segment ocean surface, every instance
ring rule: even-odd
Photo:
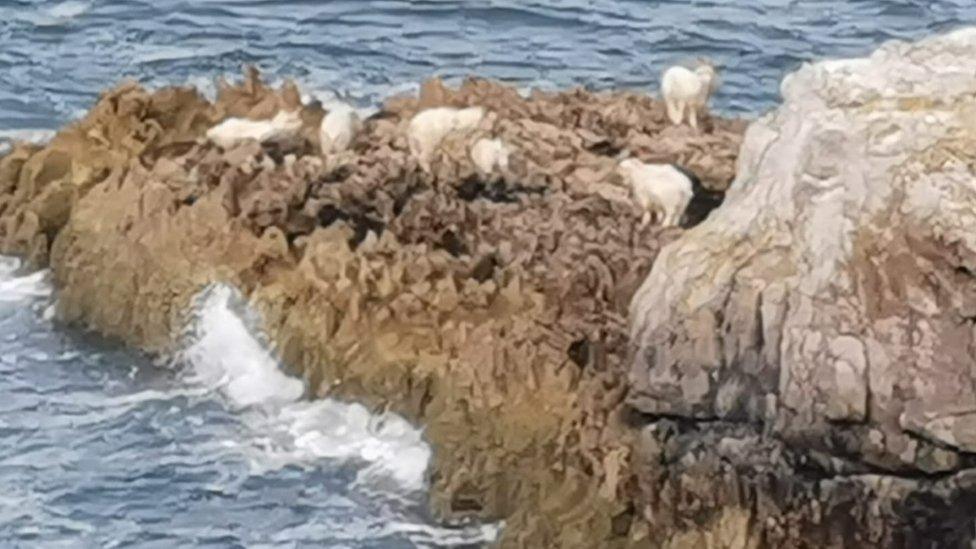
[[[449,528],[436,525],[426,513],[424,471],[431,455],[420,428],[392,415],[378,416],[355,404],[304,400],[302,383],[283,375],[254,328],[257,324],[230,288],[214,287],[200,297],[183,353],[154,363],[142,355],[51,321],[52,291],[44,273],[19,273],[15,259],[0,258],[0,547],[475,547],[496,536],[498,524]],[[243,63],[254,63],[274,80],[293,77],[307,94],[326,101],[337,98],[368,108],[393,93],[415,90],[421,79],[436,74],[454,81],[468,75],[498,78],[523,87],[629,88],[655,93],[661,71],[672,63],[707,56],[720,64],[723,81],[713,106],[726,114],[753,116],[776,105],[781,77],[809,59],[864,55],[886,39],[912,39],[976,22],[974,0],[720,0],[687,2],[639,0],[309,0],[288,2],[265,0],[0,0],[0,136],[40,139],[84,113],[102,89],[128,77],[151,86],[191,83],[211,92],[216,75],[238,76]]]
[[[306,401],[302,382],[284,375],[253,329],[254,319],[230,288],[216,286],[200,296],[183,351],[167,360],[156,361],[93,336],[62,328],[51,320],[53,297],[45,272],[19,277],[16,259],[0,259],[0,547],[350,547],[392,548],[477,546],[497,535],[497,525],[446,528],[435,526],[426,513],[424,472],[431,453],[420,431],[395,415],[373,415],[362,406],[326,400]]]
[[[629,88],[656,91],[661,71],[674,62],[707,56],[720,64],[724,74],[713,105],[724,113],[750,115],[775,106],[782,76],[811,58],[862,55],[889,39],[910,39],[976,22],[976,2],[965,0],[301,0],[0,0],[0,131],[51,130],[81,115],[104,88],[129,76],[151,86],[190,82],[208,89],[217,74],[238,75],[243,64],[254,63],[272,77],[293,77],[309,92],[329,98],[333,93],[366,106],[396,91],[406,91],[431,74],[455,79],[471,74],[544,88],[580,85],[596,88]]]

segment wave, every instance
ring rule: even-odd
[[[22,266],[21,261],[15,258],[0,256],[0,302],[5,302],[21,301],[29,299],[49,297],[52,292],[52,287],[48,279],[48,271],[44,270],[25,276],[16,276]]]
[[[312,466],[324,459],[364,464],[357,474],[356,482],[362,490],[391,496],[413,494],[427,489],[426,473],[432,454],[419,429],[400,416],[391,413],[375,414],[362,405],[329,399],[308,400],[304,382],[284,373],[257,327],[260,321],[235,289],[225,285],[215,285],[197,297],[194,318],[188,327],[183,348],[176,359],[185,369],[185,378],[190,384],[214,390],[231,407],[237,410],[242,423],[251,431],[247,436],[225,441],[223,446],[244,452],[256,474],[291,466]],[[405,535],[421,545],[448,546],[480,544],[495,541],[502,524],[473,525],[461,528],[450,528],[411,522],[392,522],[386,526],[387,533]]]
[[[302,380],[286,375],[255,328],[256,320],[234,289],[220,284],[206,290],[197,301],[197,310],[178,360],[186,366],[186,378],[192,384],[213,389],[232,407],[239,410],[246,424],[258,435],[244,443],[254,467],[261,469],[276,469],[295,464],[307,464],[323,459],[360,461],[368,465],[358,474],[361,481],[392,479],[399,489],[409,492],[426,489],[425,475],[432,452],[418,429],[396,414],[372,414],[362,405],[328,399],[306,400],[306,387]]]
[[[40,7],[34,10],[19,10],[14,13],[13,19],[27,22],[39,28],[56,27],[64,26],[74,22],[89,11],[93,5],[92,1],[74,0],[67,0],[47,7]]]
[[[50,406],[75,409],[75,414],[45,419],[46,429],[71,429],[83,436],[137,415],[154,406],[185,407],[216,400],[234,414],[236,428],[209,430],[204,416],[187,417],[187,424],[197,426],[204,434],[200,451],[220,459],[243,460],[254,477],[292,467],[315,469],[325,460],[350,465],[355,474],[355,491],[368,496],[377,496],[410,511],[390,521],[369,536],[405,537],[419,546],[451,547],[479,545],[496,540],[501,524],[477,524],[449,528],[428,523],[418,509],[427,488],[426,474],[432,453],[420,429],[394,413],[375,414],[361,404],[310,398],[303,380],[285,374],[259,329],[260,320],[234,288],[219,284],[204,291],[196,298],[179,352],[156,365],[179,366],[176,383],[113,395],[100,391],[76,394],[51,393],[43,397]],[[0,301],[19,306],[53,296],[47,270],[20,277],[23,262],[0,255]],[[78,361],[79,354],[34,350],[0,358],[4,368],[25,359],[50,364],[57,360]],[[27,465],[29,453],[6,463]],[[43,305],[33,310],[44,318]]]
[[[85,13],[92,7],[92,3],[83,1],[73,0],[67,0],[67,1],[59,3],[45,10],[46,15],[61,20],[77,18]]]
[[[52,139],[56,131],[48,129],[21,129],[19,130],[0,130],[0,156],[1,156],[11,151],[14,142],[27,142],[37,144],[44,144]]]

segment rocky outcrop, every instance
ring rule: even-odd
[[[505,519],[504,547],[608,547],[646,544],[648,535],[634,509],[637,486],[631,459],[633,432],[626,424],[627,306],[663,242],[677,234],[639,226],[640,213],[613,174],[614,156],[624,148],[644,160],[677,161],[696,171],[710,188],[723,189],[730,183],[744,124],[713,118],[702,133],[666,125],[663,105],[642,95],[578,91],[521,95],[512,88],[472,79],[456,90],[428,81],[419,97],[392,98],[345,153],[321,158],[314,129],[324,113],[313,107],[300,107],[305,125],[301,139],[220,149],[202,139],[206,128],[230,115],[266,119],[282,108],[299,108],[294,86],[272,91],[251,74],[241,86],[223,86],[213,105],[189,89],[173,88],[151,93],[131,85],[106,93],[85,119],[61,132],[46,148],[21,146],[0,161],[0,252],[30,255],[36,265],[50,264],[59,287],[59,316],[153,352],[169,349],[182,328],[188,302],[205,285],[218,280],[235,285],[261,310],[267,331],[287,367],[307,379],[311,393],[358,400],[395,410],[423,424],[436,453],[431,472],[433,506],[440,516]],[[422,174],[407,153],[404,124],[420,107],[484,105],[495,113],[476,133],[447,141],[431,176]],[[487,134],[499,136],[515,150],[509,170],[496,180],[479,180],[465,150],[470,141]]]
[[[664,249],[634,299],[630,313],[634,353],[628,402],[643,414],[639,466],[643,498],[639,505],[656,543],[663,546],[756,547],[969,547],[976,535],[976,252],[976,98],[976,30],[966,30],[914,44],[888,43],[868,58],[806,65],[783,82],[784,105],[749,127],[739,160],[738,175],[720,211]]]

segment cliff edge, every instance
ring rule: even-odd
[[[740,154],[737,176],[720,211],[663,249],[631,305],[631,335],[634,347],[628,402],[645,416],[639,445],[642,509],[661,545],[735,547],[969,547],[976,533],[976,322],[976,70],[976,30],[968,29],[915,43],[890,42],[866,58],[808,64],[782,82],[783,106],[749,126]]]

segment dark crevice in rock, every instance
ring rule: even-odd
[[[705,188],[697,174],[683,166],[676,164],[671,164],[674,168],[686,176],[692,182],[692,197],[682,218],[681,226],[686,229],[696,226],[705,220],[713,210],[719,207],[724,201],[725,193],[721,191],[713,191]]]
[[[428,378],[424,383],[424,387],[418,406],[418,417],[424,418],[427,417],[427,408],[433,399],[433,395],[431,393],[431,383]]]
[[[509,185],[501,181],[486,182],[474,174],[464,180],[457,187],[457,194],[460,199],[470,202],[479,198],[498,203],[514,203],[519,201],[519,195],[527,194],[536,195],[544,195],[544,189],[530,187],[518,184]]]
[[[353,174],[353,170],[350,166],[342,165],[330,171],[317,181],[318,184],[335,184],[340,183],[348,179]]]
[[[293,155],[297,158],[311,154],[313,149],[310,142],[302,138],[297,139],[281,140],[269,141],[262,143],[262,150],[279,166],[283,164],[286,156]]]
[[[469,249],[463,240],[452,230],[447,230],[442,233],[438,246],[453,256],[458,257],[469,254]]]
[[[151,150],[140,156],[140,160],[144,167],[149,167],[156,163],[160,158],[178,158],[186,155],[198,144],[194,141],[181,141],[167,144]]]
[[[375,121],[382,120],[396,119],[398,115],[393,112],[381,109],[375,113],[365,118],[363,122],[371,122]]]
[[[937,482],[947,480],[965,471],[972,471],[976,476],[976,454],[966,453],[947,447],[943,448],[959,455],[960,461],[959,466],[947,471],[928,472],[915,469],[894,470],[863,462],[858,454],[844,451],[842,447],[831,448],[830,453],[809,449],[804,449],[800,446],[793,450],[785,451],[780,455],[796,474],[808,480],[817,481],[868,476],[884,477],[923,482]],[[665,440],[677,436],[699,439],[713,437],[721,438],[732,432],[736,438],[752,438],[758,441],[767,439],[778,444],[783,443],[777,436],[765,433],[765,425],[760,422],[738,421],[715,417],[693,418],[679,415],[649,414],[629,407],[622,419],[634,429],[655,429],[664,435]],[[926,444],[926,440],[913,437]]]
[[[394,216],[400,216],[414,195],[421,191],[421,187],[418,185],[408,185],[404,191],[396,195],[393,203],[392,212]]]
[[[369,232],[373,232],[378,236],[382,234],[386,227],[385,223],[361,213],[348,213],[337,207],[331,204],[326,204],[320,208],[317,214],[317,219],[320,226],[327,227],[338,221],[344,222],[353,229],[354,233],[349,242],[351,247],[354,249],[365,239]]]
[[[750,423],[743,421],[737,421],[717,416],[706,416],[690,417],[678,414],[656,413],[647,413],[634,409],[633,411],[637,414],[634,419],[638,421],[637,425],[647,426],[663,423],[672,425],[682,432],[702,430],[712,425],[726,425],[730,426],[741,425],[750,425]]]
[[[498,265],[498,261],[494,254],[490,254],[481,258],[472,268],[470,276],[476,281],[480,283],[483,283],[493,278],[494,272]]]
[[[721,206],[724,200],[724,193],[706,193],[708,194],[694,195],[686,210],[681,226],[686,229],[694,227],[703,222],[711,213],[714,210]]]
[[[971,548],[976,534],[976,489],[954,489],[947,497],[939,497],[923,490],[914,491],[895,505],[895,511],[907,524],[895,539],[899,546],[916,548]]]
[[[581,368],[586,367],[590,361],[590,341],[586,338],[582,338],[571,343],[567,351],[569,357],[575,364]]]
[[[592,144],[586,147],[586,149],[594,154],[605,156],[615,157],[619,155],[623,149],[623,148],[616,145],[609,140],[604,140]]]
[[[483,508],[481,501],[482,497],[474,492],[473,488],[469,486],[462,486],[454,496],[451,501],[451,507],[453,512],[463,515],[477,515]]]

